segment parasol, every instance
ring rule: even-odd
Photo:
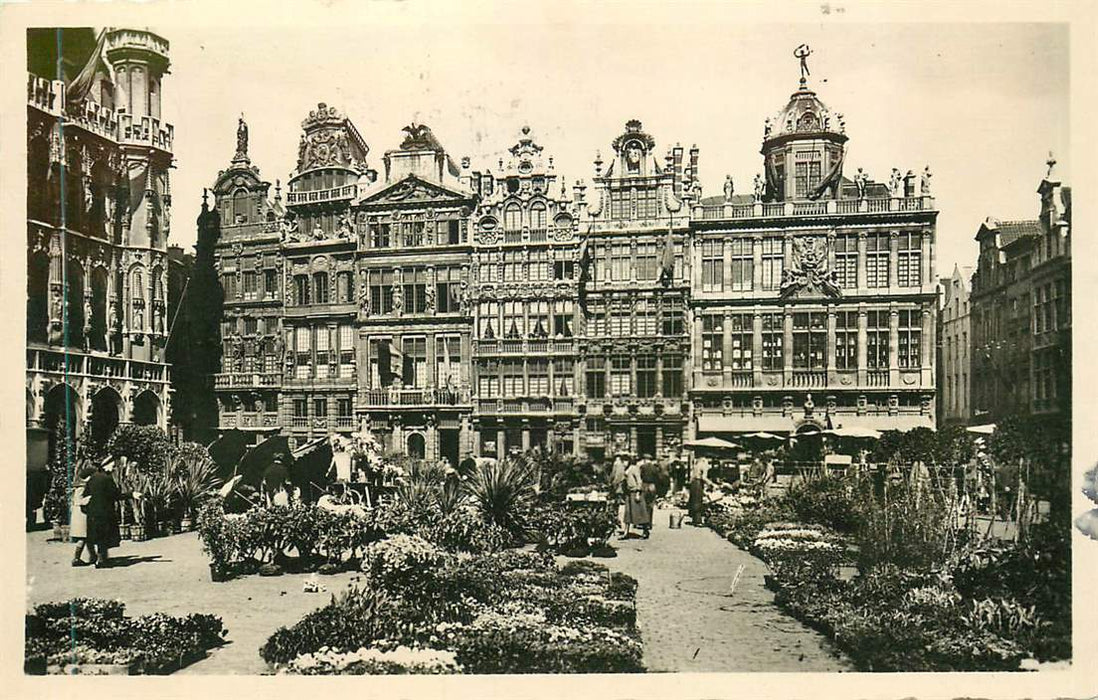
[[[228,479],[234,472],[234,468],[247,451],[251,437],[243,431],[236,429],[227,431],[208,445],[209,454],[217,466],[217,475],[223,480]]]
[[[684,447],[691,448],[714,449],[736,449],[740,445],[715,437],[707,437],[705,438],[682,442]]]
[[[314,491],[323,491],[331,481],[328,476],[332,455],[331,443],[325,436],[309,442],[296,450],[292,453],[293,463],[290,469],[290,478],[295,487],[301,489],[302,494],[311,494],[309,501],[315,495]]]
[[[966,428],[967,432],[983,435],[990,435],[994,433],[996,429],[996,424],[986,424],[984,425],[979,425]]]
[[[235,474],[243,477],[242,482],[257,487],[265,480],[265,475],[274,462],[276,456],[281,456],[285,465],[292,462],[291,452],[288,445],[288,438],[284,436],[273,436],[253,447],[242,457],[237,465]]]
[[[744,435],[744,437],[749,438],[759,439],[766,440],[774,440],[781,441],[786,439],[782,437],[768,432],[757,432]]]
[[[872,439],[880,439],[881,432],[873,429],[855,426],[840,427],[823,431],[826,434],[842,437]]]

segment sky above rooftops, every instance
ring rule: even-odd
[[[750,193],[753,176],[762,170],[760,151],[764,120],[780,111],[798,85],[799,67],[792,50],[803,42],[811,45],[809,86],[832,111],[844,113],[849,142],[845,173],[850,178],[862,166],[874,180],[886,181],[893,166],[918,173],[928,164],[939,209],[938,274],[949,275],[955,263],[971,266],[976,254],[974,235],[985,218],[1032,219],[1039,213],[1038,187],[1050,149],[1057,155],[1056,173],[1069,183],[1069,52],[1067,27],[1053,24],[781,24],[651,23],[519,26],[502,24],[362,26],[294,28],[152,28],[171,42],[172,70],[164,85],[165,119],[176,126],[172,242],[190,248],[203,189],[234,156],[237,117],[243,112],[250,128],[249,153],[265,179],[285,183],[296,162],[301,120],[322,101],[349,115],[370,147],[369,165],[380,170],[382,153],[398,147],[408,122],[426,123],[455,161],[469,155],[474,169],[495,171],[526,125],[569,183],[592,177],[596,151],[609,161],[610,143],[636,117],[655,139],[658,158],[674,143],[700,147],[700,170],[705,196],[721,195],[726,173],[733,176],[737,193]]]

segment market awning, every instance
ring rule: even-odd
[[[921,427],[933,429],[934,425],[930,417],[925,415],[879,415],[875,416],[840,416],[835,419],[835,428],[851,428],[875,430],[882,432],[891,430],[905,432]]]
[[[700,439],[682,442],[684,447],[691,448],[716,449],[734,449],[740,446],[734,443],[714,437],[707,437]]]
[[[781,416],[744,416],[702,415],[697,417],[699,433],[751,433],[758,432],[781,433],[788,433],[794,430],[793,418]]]
[[[252,440],[252,436],[238,429],[232,429],[225,432],[218,438],[208,445],[208,452],[217,466],[217,474],[223,480],[228,480],[232,475],[236,466],[248,449],[248,445]]]
[[[994,433],[996,429],[996,424],[987,424],[983,425],[971,426],[966,428],[967,432],[984,435],[990,435]]]
[[[874,439],[879,439],[882,433],[878,430],[856,425],[847,425],[824,431],[827,434],[839,437]]]

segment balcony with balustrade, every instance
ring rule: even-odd
[[[737,390],[751,390],[760,391],[792,389],[846,391],[871,389],[914,390],[925,391],[934,389],[934,383],[931,368],[891,369],[809,369],[793,368],[781,370],[736,370],[720,372],[695,372],[691,393],[722,392]]]
[[[501,355],[545,356],[554,355],[574,356],[576,352],[575,338],[536,338],[534,339],[505,339],[473,340],[473,357],[483,357]]]
[[[167,383],[169,379],[169,365],[118,357],[97,352],[79,353],[32,347],[27,348],[27,370],[32,373],[39,373],[57,378],[64,376],[79,379],[123,379],[138,380],[156,383]]]
[[[884,197],[861,199],[847,199],[816,201],[792,201],[768,203],[697,205],[693,209],[693,218],[698,221],[718,221],[746,219],[820,217],[902,212],[935,212],[934,198],[929,196],[909,197]]]
[[[219,373],[214,375],[214,389],[244,389],[277,388],[282,385],[283,377],[282,373]]]
[[[291,205],[319,203],[354,200],[358,194],[358,185],[353,183],[348,185],[326,189],[300,192],[290,192],[286,194],[286,204]]]
[[[576,397],[566,396],[550,397],[540,396],[538,397],[519,397],[477,398],[474,405],[475,412],[480,415],[519,415],[534,414],[541,415],[555,414],[572,415],[576,409]]]
[[[369,410],[384,409],[424,409],[467,408],[471,406],[471,401],[467,390],[458,390],[427,388],[398,388],[393,387],[362,390],[358,391],[358,401],[361,408]]]

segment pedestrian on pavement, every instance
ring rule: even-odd
[[[696,526],[704,525],[705,495],[705,487],[714,483],[709,479],[710,459],[703,454],[696,456],[691,467],[689,489],[689,499],[688,506],[692,524]]]
[[[86,482],[95,471],[94,467],[86,465],[79,471],[73,492],[70,513],[70,538],[77,543],[72,562],[72,566],[76,567],[89,565],[95,563],[95,554],[91,547],[87,547],[90,561],[85,562],[82,557],[86,547],[87,529],[87,517],[85,511],[88,504],[88,498],[85,493]]]
[[[90,476],[86,484],[84,493],[88,500],[85,512],[87,524],[87,544],[93,548],[96,568],[104,568],[108,562],[109,547],[118,544],[116,535],[118,528],[115,516],[115,503],[119,500],[120,492],[109,470],[113,468],[113,457],[98,464],[95,473]]]
[[[647,537],[651,522],[651,516],[645,500],[644,484],[639,460],[633,460],[626,470],[626,500],[625,511],[626,537],[630,535],[631,529],[634,525]]]
[[[649,455],[645,455],[640,467],[643,495],[648,517],[648,523],[643,528],[645,539],[649,537],[654,519],[654,512],[657,495],[658,484],[661,478],[660,468],[656,461]]]
[[[627,532],[625,521],[625,500],[626,496],[625,487],[626,460],[623,454],[614,456],[613,466],[610,476],[610,485],[609,497],[614,506],[617,519],[619,536],[624,539]]]

